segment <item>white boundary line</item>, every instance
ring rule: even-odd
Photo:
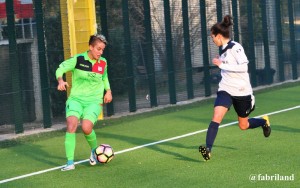
[[[115,154],[119,154],[135,150],[153,145],[154,145],[170,141],[175,140],[182,138],[191,136],[197,134],[202,133],[207,131],[207,129],[202,129],[204,130],[201,130],[193,132],[178,136],[154,142],[130,148],[115,152]],[[12,178],[1,180],[0,183],[1,184],[12,181],[28,177],[41,174],[44,173],[60,169],[65,166],[63,165],[61,166],[60,166],[44,170],[35,172],[28,174],[23,175]],[[300,104],[299,106],[297,106],[281,110],[272,112],[265,114],[264,115],[272,115],[280,113],[289,111],[300,108]],[[229,123],[219,126],[219,128],[221,128],[226,127],[237,123],[237,121]],[[82,160],[74,163],[77,164],[83,163],[89,161],[89,159],[85,159],[87,160]],[[262,115],[260,116],[255,116],[258,117],[264,116]]]

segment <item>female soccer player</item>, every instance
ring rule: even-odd
[[[261,118],[252,118],[248,119],[248,117],[255,107],[255,101],[249,78],[248,69],[248,61],[243,48],[240,44],[230,39],[230,27],[232,25],[232,19],[230,15],[226,15],[223,19],[223,21],[215,24],[211,28],[211,37],[216,46],[223,47],[219,57],[214,58],[212,61],[214,65],[218,66],[221,70],[221,74],[222,78],[220,82],[214,106],[214,113],[211,121],[208,127],[206,138],[206,146],[200,146],[199,151],[205,160],[209,160],[211,157],[211,150],[218,131],[219,125],[232,104],[238,116],[239,126],[241,130],[254,129],[252,128],[262,127],[264,136],[267,137],[270,135],[271,131],[268,115]]]
[[[65,137],[65,148],[67,160],[67,165],[60,170],[65,171],[75,169],[74,161],[74,157],[76,138],[76,132],[78,125],[81,119],[82,130],[89,145],[91,147],[90,164],[95,166],[96,162],[94,158],[93,152],[97,145],[96,135],[93,129],[94,124],[97,120],[102,108],[103,103],[110,103],[112,100],[112,96],[107,71],[107,62],[105,58],[101,57],[105,48],[107,43],[106,38],[102,35],[91,35],[89,41],[89,50],[83,53],[78,54],[71,58],[62,62],[56,72],[56,77],[58,81],[58,85],[57,89],[61,91],[66,91],[66,86],[69,87],[68,83],[64,81],[62,77],[65,72],[72,71],[72,86],[70,94],[66,103],[66,119],[67,129]],[[104,96],[104,90],[106,90],[106,94]]]

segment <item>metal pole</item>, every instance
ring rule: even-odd
[[[277,53],[279,73],[279,79],[280,81],[284,81],[285,80],[284,71],[283,53],[282,33],[281,13],[281,4],[280,6],[281,1],[280,0],[276,0],[275,2],[276,20],[276,25],[277,31],[276,29],[277,35]]]
[[[220,22],[222,21],[222,16],[223,18],[222,13],[222,0],[216,0],[216,4],[217,14],[217,21]],[[221,53],[222,49],[223,48],[219,47],[219,53]]]
[[[237,0],[232,0],[232,12],[233,20],[234,26],[233,24],[234,37],[234,41],[239,42],[239,25],[238,21],[239,21],[238,15],[238,11]]]
[[[294,17],[293,4],[293,0],[288,0],[288,6],[289,18],[289,22],[290,40],[291,57],[292,65],[292,77],[294,80],[298,78],[297,67],[297,47],[295,41],[296,41],[295,34]]]
[[[205,96],[210,96],[211,94],[210,74],[209,69],[208,47],[207,36],[207,32],[206,11],[206,7],[205,0],[200,0],[200,6],[201,24],[201,28],[202,46],[203,59],[204,71],[204,76],[205,92]]]
[[[222,12],[222,0],[216,0],[217,15],[217,21],[220,22],[221,22],[223,17]]]
[[[131,39],[130,30],[129,19],[128,4],[128,0],[122,0],[122,7],[123,19],[124,37],[124,41],[125,59],[126,63],[127,67],[126,66],[127,72],[128,94],[129,102],[129,111],[131,112],[135,112],[136,110],[136,98],[134,80],[134,76],[132,58],[132,52]]]
[[[16,36],[15,29],[15,19],[14,6],[13,1],[6,1],[6,5],[7,23],[8,27],[9,53],[9,57],[10,69],[12,77],[12,86],[13,108],[14,119],[15,129],[15,133],[22,133],[24,132],[23,123],[22,102],[21,87],[19,71],[20,69],[17,50]]]
[[[107,22],[107,15],[106,0],[100,0],[100,13],[101,27],[102,33],[107,39],[109,41],[108,25]],[[111,116],[114,115],[114,108],[113,101],[110,103],[106,104],[107,110],[107,116]],[[109,45],[105,50],[103,55],[108,61],[108,63],[110,63],[109,58],[110,60]],[[109,65],[108,67],[108,75],[112,75],[112,73]]]
[[[186,75],[187,93],[188,99],[192,99],[194,98],[193,85],[193,80],[192,63],[191,59],[190,42],[189,22],[188,9],[188,1],[186,0],[182,0],[182,10],[183,24],[184,42],[185,63]]]
[[[249,52],[248,56],[249,64],[250,69],[251,77],[250,76],[252,86],[255,87],[257,86],[256,69],[255,56],[254,39],[253,18],[252,1],[252,0],[247,0],[247,8],[248,26],[248,31],[249,41],[248,39],[249,47]]]
[[[157,106],[157,99],[156,84],[155,86],[156,81],[155,77],[154,60],[153,50],[152,41],[152,34],[151,21],[150,4],[149,0],[143,0],[144,12],[144,21],[145,33],[146,49],[146,65],[148,77],[149,87],[150,95],[150,99],[151,107],[153,107]]]
[[[271,72],[270,59],[269,45],[268,41],[269,37],[268,32],[267,13],[266,1],[261,1],[261,5],[262,23],[262,29],[264,50],[264,54],[265,66],[264,71],[266,78],[266,82],[267,84],[271,84],[272,82],[272,77],[270,76],[273,76]]]
[[[167,60],[168,70],[168,82],[169,88],[170,104],[176,104],[176,95],[175,76],[174,65],[173,58],[173,54],[172,35],[171,25],[170,10],[170,5],[169,0],[164,0],[164,11],[165,25],[166,43]]]
[[[52,124],[51,119],[51,108],[49,94],[49,86],[47,65],[46,58],[45,44],[44,29],[44,18],[42,6],[42,1],[34,1],[35,6],[36,24],[37,29],[38,49],[38,53],[40,70],[41,88],[42,95],[43,117],[44,128],[50,128]]]

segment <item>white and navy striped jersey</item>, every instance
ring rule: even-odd
[[[232,96],[241,96],[252,95],[253,91],[250,82],[248,71],[248,60],[243,48],[240,44],[234,41],[230,40],[227,44],[223,45],[222,48],[221,54],[219,58],[223,63],[218,67],[221,69],[221,74],[222,78],[219,84],[219,91],[224,91],[228,92]]]

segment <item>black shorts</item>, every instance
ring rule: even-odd
[[[228,93],[225,91],[218,91],[217,94],[217,98],[216,98],[214,106],[223,106],[229,109],[230,109],[231,105],[233,105],[235,110],[239,117],[248,117],[250,114],[255,108],[255,102],[254,97],[253,95],[241,96],[232,96]]]

